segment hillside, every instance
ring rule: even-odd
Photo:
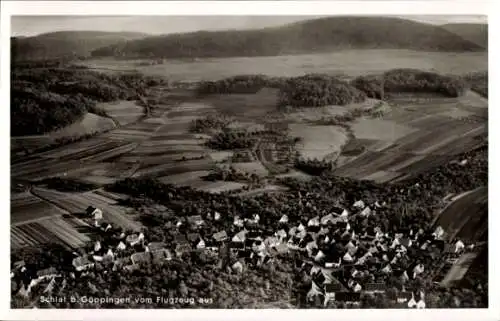
[[[92,56],[158,57],[169,58],[198,57],[264,56],[272,56],[286,54],[320,52],[325,51],[347,49],[409,49],[413,50],[458,52],[467,51],[483,51],[482,47],[439,27],[397,18],[363,17],[332,17],[301,22],[278,27],[253,30],[234,30],[209,32],[203,31],[190,33],[156,36],[104,47],[93,51]]]
[[[146,36],[146,34],[130,32],[110,32],[88,31],[63,31],[43,34],[31,37],[15,37],[11,38],[11,49],[13,60],[19,61],[26,60],[35,60],[59,58],[69,56],[87,56],[92,51],[98,48],[105,46],[113,45],[123,41],[139,39]]]
[[[447,24],[441,27],[447,30],[456,34],[462,38],[477,44],[487,49],[488,47],[488,24],[474,24],[464,23],[462,24]]]

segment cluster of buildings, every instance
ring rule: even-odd
[[[460,239],[451,244],[445,241],[444,229],[438,227],[432,234],[420,229],[395,232],[384,231],[376,222],[377,211],[382,211],[384,206],[377,202],[369,206],[359,199],[349,209],[334,207],[329,214],[292,222],[286,214],[280,217],[275,230],[261,229],[259,224],[261,217],[257,214],[244,218],[237,216],[230,219],[217,212],[209,213],[204,219],[201,215],[191,216],[177,222],[175,228],[177,232],[171,244],[160,242],[149,242],[143,233],[132,233],[118,232],[109,224],[103,223],[102,211],[92,207],[87,208],[87,215],[93,219],[95,227],[108,236],[102,241],[96,241],[88,253],[76,256],[72,262],[74,270],[70,275],[84,275],[98,264],[112,267],[112,271],[125,270],[132,271],[146,264],[165,262],[193,251],[198,251],[218,260],[219,266],[233,273],[241,273],[247,268],[273,263],[277,257],[293,253],[301,273],[311,280],[311,287],[307,295],[308,300],[323,300],[325,307],[330,301],[359,302],[360,293],[382,293],[386,291],[388,278],[397,277],[403,285],[427,273],[424,257],[448,253],[455,257],[467,248]],[[394,300],[411,308],[425,308],[424,293],[420,290],[408,292],[403,288]],[[40,271],[21,291],[26,294],[35,285],[49,278],[53,279],[59,275],[55,268]],[[206,224],[205,219],[217,222],[226,227],[210,235],[201,232]],[[20,273],[25,273],[22,266],[15,269]],[[188,225],[189,229],[181,233],[183,225]]]

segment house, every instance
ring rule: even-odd
[[[201,215],[193,215],[195,216],[191,216],[187,217],[187,222],[192,226],[198,227],[204,224],[204,221]]]
[[[311,288],[308,292],[306,297],[308,301],[311,301],[315,299],[316,297],[323,296],[323,292],[319,286],[313,281],[312,282]]]
[[[264,240],[264,244],[269,248],[274,247],[280,243],[280,241],[275,237],[268,237]]]
[[[198,243],[201,238],[200,234],[198,233],[188,233],[186,236],[186,237],[189,242],[189,243],[193,245]]]
[[[364,287],[364,292],[372,294],[375,293],[385,293],[387,286],[385,283],[366,283]]]
[[[361,297],[361,293],[359,292],[347,292],[343,291],[341,292],[337,292],[335,295],[335,301],[340,302],[355,304],[358,304],[360,301]]]
[[[93,267],[94,265],[94,263],[90,261],[88,257],[86,256],[81,256],[73,259],[72,264],[75,267],[76,271],[80,271],[79,272]]]
[[[309,227],[314,226],[318,226],[320,225],[320,221],[319,216],[317,216],[315,217],[310,219],[307,224]]]
[[[405,291],[401,291],[396,294],[396,298],[395,298],[397,303],[405,303],[412,299],[413,294],[410,292]]]
[[[25,267],[25,262],[24,260],[20,260],[15,262],[14,263],[14,269],[16,269],[17,270],[22,268]]]
[[[139,265],[135,264],[132,264],[124,266],[124,268],[123,268],[125,271],[132,272],[139,269],[140,268]]]
[[[280,218],[279,223],[288,223],[289,220],[287,215],[284,215]]]
[[[414,295],[415,294],[411,293],[411,297],[407,304],[408,307],[411,308],[415,308],[417,307],[417,303],[414,297]]]
[[[413,272],[413,278],[415,278],[420,274],[424,272],[424,265],[422,264],[418,264],[414,267]]]
[[[265,244],[261,241],[257,240],[255,240],[252,246],[252,250],[257,253],[261,255],[265,252],[266,248]]]
[[[164,248],[160,249],[157,249],[153,251],[150,252],[152,257],[152,261],[156,263],[158,263],[164,261],[168,261],[172,259],[172,253],[168,250]]]
[[[443,240],[445,236],[445,232],[441,226],[438,226],[432,234],[435,239],[438,240]]]
[[[226,241],[228,237],[226,231],[223,230],[223,231],[218,232],[214,234],[213,234],[212,238],[217,242],[222,242]]]
[[[334,216],[341,217],[347,217],[348,215],[348,211],[345,209],[341,207],[333,207],[332,209],[332,213]]]
[[[262,240],[261,237],[261,232],[257,230],[251,230],[246,233],[246,238],[250,240],[255,240],[259,239]]]
[[[137,264],[138,265],[143,264],[147,264],[151,263],[152,259],[151,253],[149,252],[138,252],[140,253],[135,253],[131,255],[131,260],[133,264]]]
[[[320,250],[319,250],[315,256],[314,259],[317,262],[319,262],[324,259],[326,255]]]
[[[235,216],[234,219],[233,225],[234,225],[238,227],[244,227],[244,220],[239,217],[240,216]]]
[[[243,265],[241,261],[238,261],[234,263],[231,267],[232,271],[233,271],[238,274],[241,274],[243,271]]]
[[[326,262],[325,264],[325,268],[339,268],[341,265],[341,259],[339,256],[338,262]]]
[[[205,248],[206,245],[203,239],[200,238],[197,244],[196,243],[196,247],[197,249],[201,249]]]
[[[49,268],[37,271],[37,275],[38,279],[42,280],[52,278],[57,276],[57,269],[53,267],[51,267]]]
[[[189,243],[188,240],[185,235],[181,234],[176,234],[174,238],[174,243],[177,244],[187,244]]]
[[[248,232],[248,231],[244,229],[233,236],[232,241],[234,243],[244,243],[246,239],[246,235]]]
[[[283,229],[281,229],[275,233],[275,236],[281,241],[282,241],[287,238],[287,234],[285,230]]]
[[[163,242],[150,242],[147,246],[147,247],[150,252],[154,252],[154,251],[162,249],[166,247],[166,244]]]
[[[177,244],[175,248],[176,255],[179,257],[180,257],[185,253],[190,252],[192,249],[191,245],[188,243],[184,243],[182,244]]]
[[[325,225],[332,224],[336,223],[336,216],[335,218],[332,214],[328,214],[328,215],[323,216],[320,221],[321,225]]]
[[[347,262],[353,262],[354,260],[354,259],[347,251],[343,257],[343,260]]]
[[[365,207],[360,213],[361,216],[368,216],[372,214],[372,212],[370,208],[371,207]]]
[[[143,241],[144,237],[142,233],[138,234],[132,234],[127,236],[126,238],[126,242],[129,243],[130,246],[134,246],[138,244],[142,241]]]
[[[464,243],[460,240],[458,240],[455,244],[455,248],[454,252],[457,253],[462,252],[465,247]]]
[[[121,240],[117,246],[117,250],[119,251],[122,251],[126,249],[126,246]]]
[[[221,219],[221,215],[220,213],[216,211],[214,214],[214,219],[215,221],[219,221]]]
[[[289,252],[289,248],[286,244],[282,243],[279,243],[279,244],[269,250],[270,255],[275,256],[285,254]]]
[[[357,200],[353,205],[353,207],[361,209],[365,208],[365,203],[361,200]]]

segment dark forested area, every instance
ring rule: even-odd
[[[148,88],[161,84],[163,80],[152,77],[147,77],[137,73],[112,75],[103,74],[83,68],[79,68],[55,61],[32,63],[16,64],[12,65],[11,82],[11,135],[16,136],[42,134],[70,125],[84,116],[86,112],[91,112],[105,116],[105,112],[96,107],[96,103],[120,100],[134,100],[147,93]]]
[[[300,53],[307,53],[345,49],[406,49],[428,51],[451,51],[455,52],[470,51],[485,51],[484,47],[461,37],[440,27],[397,18],[367,17],[330,17],[319,19],[309,20],[284,26],[257,30],[240,30],[218,31],[211,32],[203,31],[179,34],[155,36],[104,47],[94,50],[92,56],[150,57],[167,58],[253,56],[271,56]]]

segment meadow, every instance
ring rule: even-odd
[[[264,74],[270,76],[283,76],[288,77],[299,76],[309,73],[325,73],[348,77],[349,78],[367,74],[379,73],[394,68],[414,68],[446,74],[465,74],[471,72],[488,70],[488,61],[487,53],[483,52],[464,53],[420,52],[408,50],[345,50],[331,53],[266,57],[248,57],[205,59],[198,59],[194,61],[166,60],[164,64],[151,66],[137,66],[137,61],[109,59],[108,58],[87,60],[81,63],[88,67],[103,71],[127,71],[136,70],[147,75],[165,76],[173,81],[186,81],[215,80],[237,75],[252,74]]]

